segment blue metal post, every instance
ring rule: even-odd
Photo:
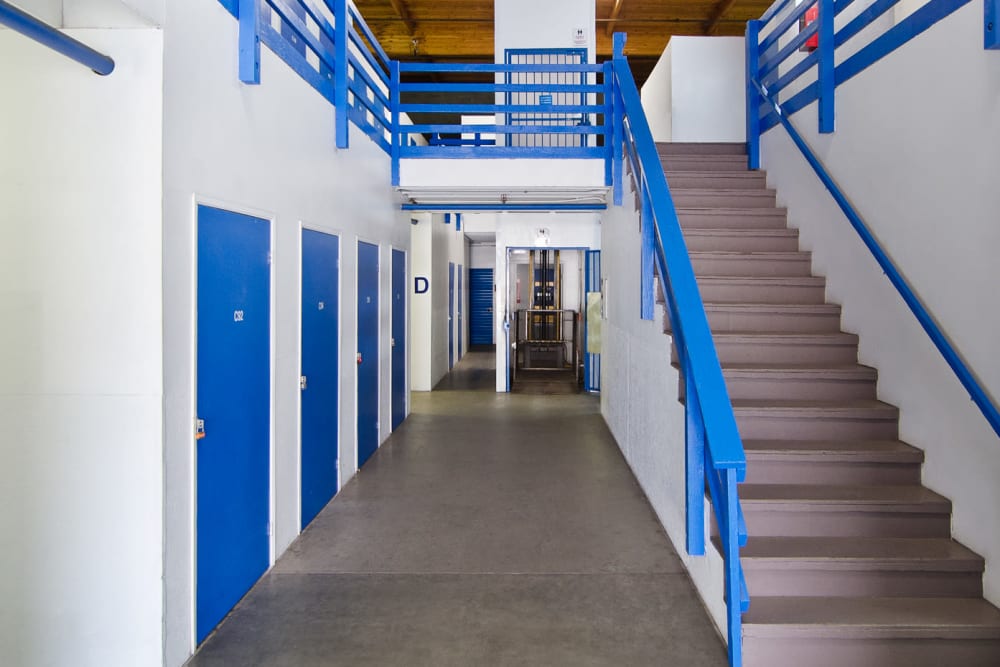
[[[740,667],[742,663],[742,642],[741,617],[742,579],[737,528],[738,505],[737,484],[737,472],[733,469],[726,469],[720,472],[724,478],[724,504],[726,516],[723,541],[725,565],[725,596],[727,607],[727,628],[729,663],[731,667]]]
[[[624,112],[623,103],[619,98],[620,83],[615,75],[613,75],[613,133],[612,144],[614,153],[613,159],[614,205],[619,206],[623,203],[623,182],[624,178],[623,159],[624,124]],[[627,39],[627,33],[616,32],[613,36],[613,60],[625,61],[624,49]]]
[[[99,75],[108,75],[114,70],[115,64],[113,59],[87,46],[7,2],[0,0],[0,23],[89,68]]]
[[[760,169],[760,112],[761,100],[753,81],[757,77],[759,70],[759,34],[761,22],[757,20],[747,21],[746,32],[746,133],[748,160],[748,169],[755,170]]]
[[[641,302],[640,315],[642,320],[652,320],[654,316],[655,305],[654,278],[654,221],[651,198],[644,183],[641,187],[641,215],[640,219],[641,231]]]
[[[238,42],[239,78],[241,82],[251,85],[258,85],[260,81],[260,7],[259,0],[239,0],[239,35]]]
[[[613,64],[609,61],[604,63],[603,79],[604,89],[604,138],[606,151],[605,164],[605,186],[615,186],[616,182],[613,166],[615,146],[614,137],[614,104],[615,98]]]
[[[391,111],[391,182],[393,186],[398,186],[400,182],[400,157],[402,138],[400,131],[399,111],[400,105],[400,92],[399,88],[400,80],[399,61],[394,59],[390,63],[390,88],[389,92]]]
[[[984,47],[987,49],[1000,49],[1000,27],[997,26],[997,22],[1000,17],[1000,0],[984,0]]]
[[[818,110],[819,133],[833,133],[835,128],[835,93],[834,40],[834,0],[817,0],[819,6],[818,49],[819,53],[818,68],[819,89]]]
[[[349,147],[348,75],[349,64],[348,51],[350,18],[347,7],[347,0],[332,0],[335,19],[335,28],[334,59],[335,63],[334,86],[334,95],[336,138],[336,148],[345,149]]]
[[[681,362],[685,389],[685,431],[686,449],[685,460],[686,482],[686,546],[688,554],[694,556],[705,555],[704,515],[705,471],[705,440],[704,427],[698,394],[694,383],[686,353],[682,352]]]

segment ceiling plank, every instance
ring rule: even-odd
[[[416,33],[416,25],[406,5],[404,0],[388,0],[399,17],[403,22],[411,36]]]
[[[615,22],[618,18],[622,9],[625,0],[616,0],[610,15],[610,20],[606,23],[605,31],[607,36],[611,36],[613,33]]]
[[[711,13],[708,20],[705,25],[705,35],[712,35],[722,19],[731,8],[735,4],[736,0],[721,0]]]

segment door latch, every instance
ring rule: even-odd
[[[363,361],[362,356],[361,352],[357,353],[357,364],[360,365],[361,365]]]
[[[390,340],[390,344],[393,349],[396,345],[396,342],[394,338],[391,338]]]
[[[196,425],[195,439],[198,440],[204,439],[206,435],[205,428],[205,420],[198,418],[200,419],[196,419]]]
[[[307,376],[303,375],[301,376],[300,377],[300,390],[306,390],[307,386]]]

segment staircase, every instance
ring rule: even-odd
[[[744,664],[748,667],[1000,666],[1000,612],[982,598],[983,559],[950,538],[950,501],[921,485],[922,452],[898,439],[898,408],[877,400],[877,371],[857,363],[858,336],[840,331],[840,306],[825,302],[825,279],[811,275],[810,253],[799,250],[797,230],[787,228],[786,211],[776,207],[775,191],[767,189],[764,172],[748,172],[743,144],[675,144],[658,145],[703,298],[747,456],[747,480],[739,487],[750,539],[741,553],[752,605],[743,618]]]

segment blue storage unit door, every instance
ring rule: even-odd
[[[457,312],[458,316],[457,333],[457,356],[460,361],[463,356],[463,341],[464,321],[463,314],[464,310],[463,301],[463,265],[459,264],[457,267]]]
[[[358,469],[368,460],[378,447],[379,427],[379,288],[379,246],[358,241],[358,252],[357,317],[358,321],[357,336],[357,439]]]
[[[392,426],[394,431],[406,417],[406,398],[407,394],[406,375],[406,255],[404,251],[393,249],[392,254],[392,338],[391,342],[392,366]]]
[[[448,334],[449,370],[454,367],[455,359],[455,351],[454,347],[455,341],[455,320],[454,316],[455,310],[455,264],[449,261],[448,318]]]
[[[494,345],[493,308],[493,269],[487,268],[470,269],[470,345]]]
[[[601,270],[601,254],[600,250],[586,251],[585,284],[586,297],[585,302],[585,325],[584,329],[585,343],[584,368],[584,391],[600,392],[601,384],[600,379],[601,375],[600,342],[600,332],[594,328],[600,328]],[[593,312],[596,307],[597,313]]]
[[[335,236],[311,230],[302,230],[302,352],[300,385],[301,399],[301,528],[306,527],[336,493],[339,432],[339,238]]]
[[[269,562],[270,404],[270,221],[199,205],[197,227],[197,416],[198,420],[196,512],[196,640],[202,641],[266,570]]]

